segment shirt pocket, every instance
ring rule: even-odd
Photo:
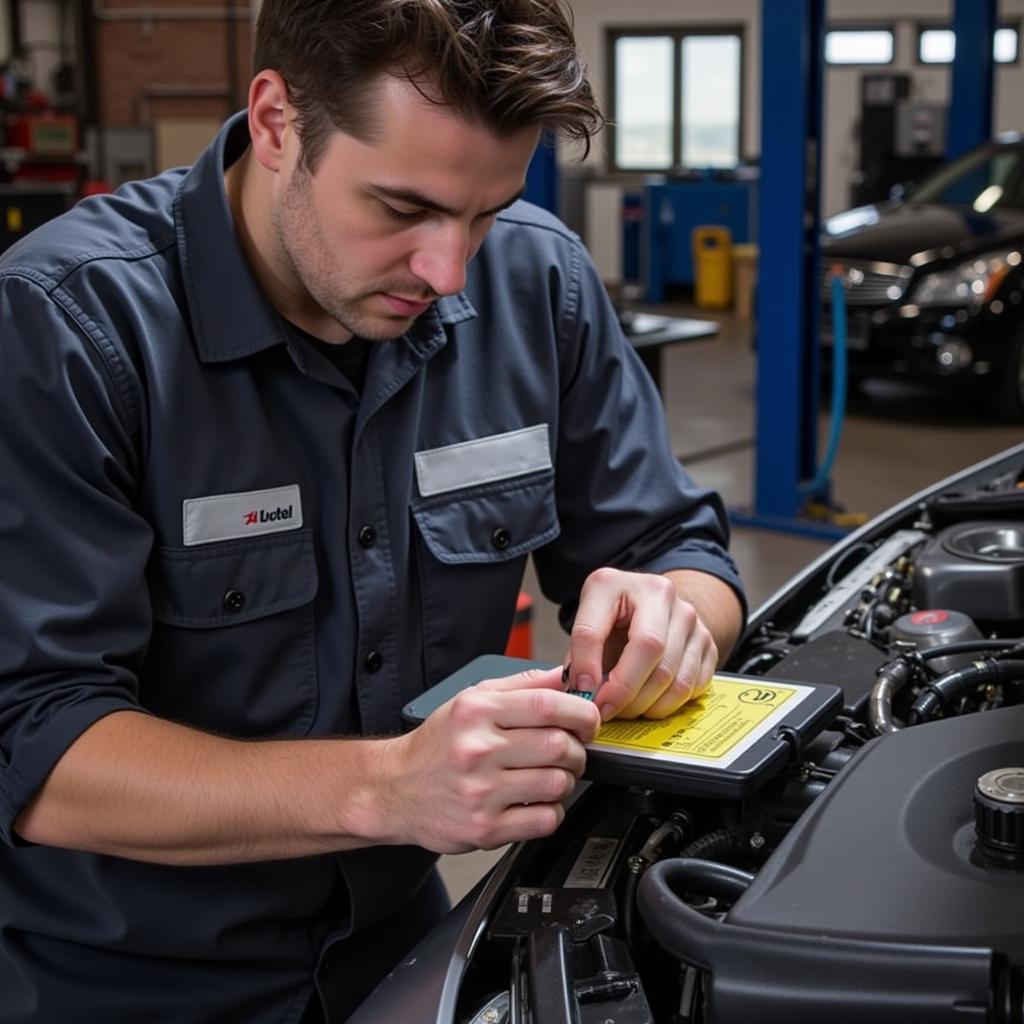
[[[142,704],[159,715],[234,736],[304,735],[311,729],[318,701],[313,602],[319,583],[311,528],[256,539],[185,547],[158,547],[150,563],[149,582],[155,623],[142,679]]]
[[[413,501],[412,512],[421,542],[418,563],[422,606],[425,680],[431,686],[481,653],[502,653],[506,645],[527,555],[557,537],[560,531],[554,492],[554,470],[546,470],[530,476]]]

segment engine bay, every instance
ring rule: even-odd
[[[727,670],[769,681],[839,686],[842,709],[742,798],[684,794],[653,785],[593,783],[580,794],[554,837],[514,848],[475,901],[475,923],[458,976],[447,1019],[469,1024],[848,1024],[869,1020],[899,1024],[1024,1024],[1024,451],[1024,445],[948,480],[892,509],[828,551],[755,612]]]

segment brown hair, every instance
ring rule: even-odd
[[[590,139],[603,123],[573,37],[571,17],[561,0],[264,0],[256,28],[254,72],[272,68],[282,75],[297,113],[303,165],[314,171],[331,132],[338,129],[369,142],[376,128],[368,93],[379,74],[386,72],[402,75],[418,85],[429,100],[435,89],[441,102],[504,137],[528,126],[547,128],[584,142],[588,151]]]

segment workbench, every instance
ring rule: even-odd
[[[708,339],[718,335],[720,328],[719,323],[707,320],[665,316],[643,313],[627,313],[621,314],[621,322],[627,338],[650,374],[660,394],[664,397],[662,390],[662,369],[666,347],[679,343]]]

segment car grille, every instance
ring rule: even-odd
[[[853,261],[830,259],[825,255],[822,260],[821,289],[821,301],[831,303],[831,281],[834,268],[841,266],[847,304],[853,306],[884,306],[902,299],[913,268],[892,264],[864,263]]]

